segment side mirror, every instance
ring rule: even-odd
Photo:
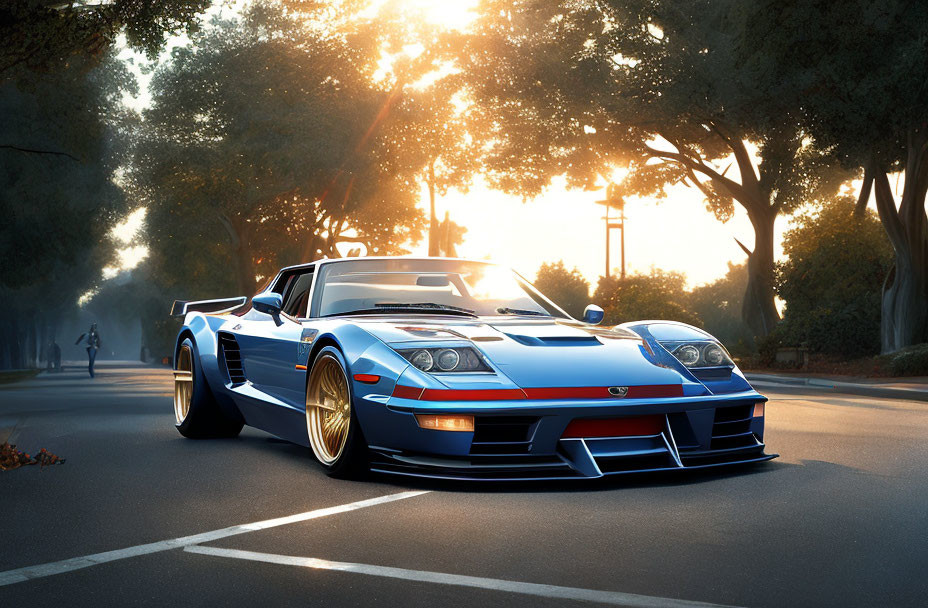
[[[275,322],[278,326],[283,325],[280,316],[282,305],[282,295],[271,292],[267,292],[256,295],[252,298],[252,306],[256,311],[267,314],[272,316]]]
[[[583,316],[583,321],[590,324],[596,325],[602,322],[604,315],[604,310],[600,307],[591,303],[584,309]]]

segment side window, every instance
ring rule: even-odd
[[[295,275],[288,279],[287,284],[283,293],[283,305],[282,312],[294,318],[301,318],[307,315],[307,310],[309,294],[313,278],[312,270]]]

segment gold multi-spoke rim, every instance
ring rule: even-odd
[[[337,358],[327,352],[314,364],[307,389],[306,408],[307,429],[311,446],[316,456],[322,463],[329,465],[335,462],[343,451],[347,442],[349,428],[351,421],[351,402],[347,377]]]
[[[188,345],[182,346],[178,356],[174,373],[175,386],[174,389],[174,407],[176,423],[178,425],[182,424],[188,415],[193,394],[193,375],[192,352]]]

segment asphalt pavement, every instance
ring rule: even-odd
[[[0,471],[0,606],[18,606],[486,606],[924,606],[928,591],[928,402],[858,395],[800,385],[767,386],[766,443],[780,458],[764,464],[716,471],[554,484],[458,484],[376,477],[361,481],[330,480],[315,464],[310,451],[248,428],[235,440],[186,441],[173,427],[171,374],[164,368],[100,364],[95,380],[77,369],[0,387],[0,437],[33,454],[43,447],[67,459],[65,465]]]

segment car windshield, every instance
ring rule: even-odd
[[[566,313],[545,297],[515,272],[491,263],[455,260],[394,258],[342,260],[321,265],[312,304],[312,316],[320,317],[344,314],[401,313],[493,316],[512,315],[547,316],[570,318]]]

